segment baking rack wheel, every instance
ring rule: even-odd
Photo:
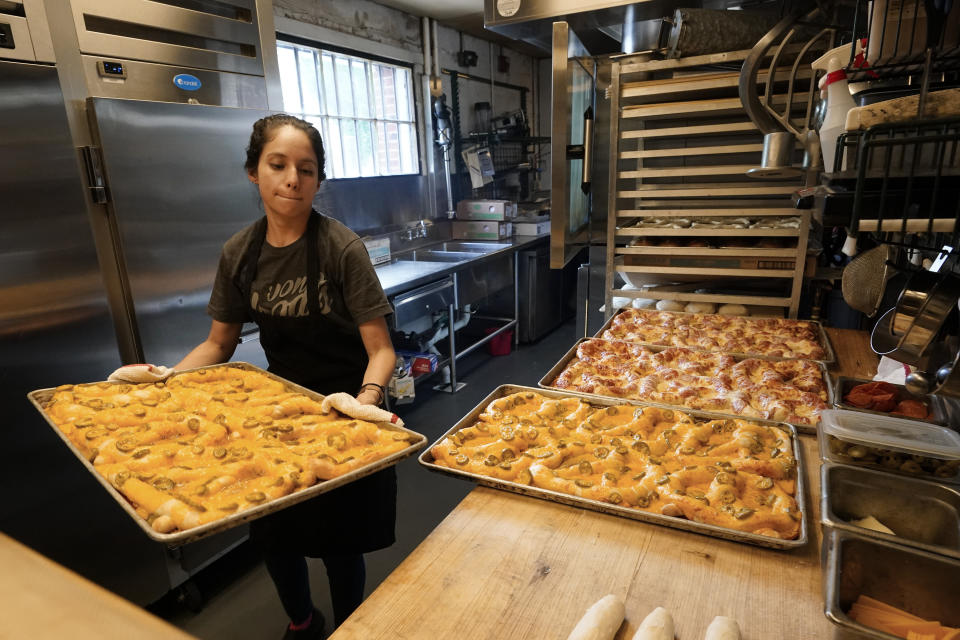
[[[204,607],[205,603],[205,599],[201,591],[194,580],[189,579],[176,588],[176,596],[177,602],[183,605],[190,611],[194,613],[200,612]]]

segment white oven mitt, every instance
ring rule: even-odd
[[[389,422],[400,427],[404,427],[404,422],[395,414],[375,406],[360,403],[354,396],[344,392],[327,395],[322,402],[322,412],[329,413],[331,407],[348,416],[355,418],[372,422]]]
[[[150,364],[133,364],[121,367],[117,369],[108,377],[108,381],[134,383],[145,383],[161,381],[169,377],[175,373],[175,369],[162,366],[158,366]]]

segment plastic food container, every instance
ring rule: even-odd
[[[822,411],[819,438],[821,458],[829,461],[873,468],[899,474],[960,485],[960,434],[949,429],[924,422],[858,412],[833,409]]]

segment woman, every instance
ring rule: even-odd
[[[396,361],[384,316],[392,312],[361,240],[344,225],[312,210],[312,201],[325,177],[323,144],[319,132],[307,122],[288,115],[271,115],[254,123],[245,165],[250,181],[257,185],[266,216],[226,241],[207,311],[213,319],[208,337],[175,366],[177,370],[225,362],[233,355],[244,321],[256,321],[271,372],[323,394],[348,391],[365,404],[380,404]],[[290,622],[285,638],[323,637],[324,619],[311,600],[305,556],[321,557],[328,572],[336,626],[342,623],[363,599],[365,568],[362,554],[394,543],[396,476],[391,468],[251,523],[251,539],[260,546]]]

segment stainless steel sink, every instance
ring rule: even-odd
[[[503,243],[485,242],[448,241],[440,243],[439,248],[445,251],[467,252],[478,253],[487,253],[510,247],[513,245]]]
[[[453,263],[466,261],[477,257],[477,252],[457,251],[450,251],[431,249],[419,249],[396,255],[396,261],[442,262]]]

